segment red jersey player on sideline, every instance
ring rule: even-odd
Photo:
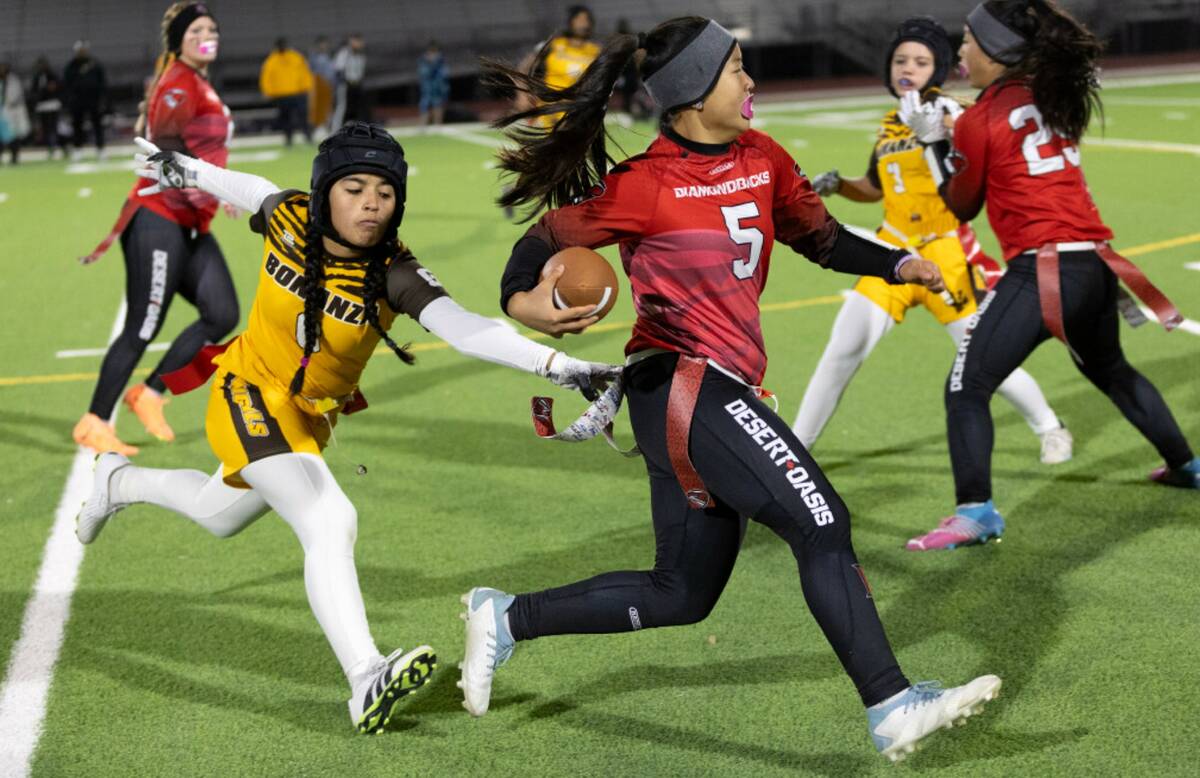
[[[1009,269],[981,304],[960,347],[946,385],[947,428],[956,488],[956,511],[931,532],[908,541],[909,550],[949,549],[983,542],[1004,532],[1004,520],[993,504],[990,465],[994,431],[988,403],[1000,380],[1021,364],[1040,343],[1053,336],[1066,343],[1078,368],[1156,448],[1166,465],[1150,475],[1155,481],[1187,488],[1200,488],[1200,465],[1157,389],[1127,362],[1121,350],[1118,327],[1118,278],[1151,308],[1169,330],[1181,320],[1178,312],[1136,267],[1106,244],[1113,234],[1102,220],[1084,180],[1078,144],[1099,101],[1094,65],[1100,47],[1093,35],[1054,3],[1043,0],[989,0],[970,12],[961,53],[972,85],[983,90],[978,100],[954,124],[954,151],[950,154],[941,113],[933,109],[915,112],[910,125],[922,141],[946,203],[962,221],[976,217],[986,200],[989,220],[1001,244]]]
[[[195,189],[170,189],[144,197],[137,192],[144,184],[135,184],[108,236],[82,262],[87,265],[97,260],[119,236],[125,258],[127,309],[124,328],[105,355],[88,412],[78,422],[72,435],[78,444],[100,453],[109,450],[132,456],[138,449],[119,440],[109,422],[115,405],[146,348],[160,332],[176,292],[197,307],[200,318],[183,330],[145,381],[126,390],[124,400],[152,436],[167,443],[175,437],[163,414],[165,386],[160,376],[187,365],[204,344],[222,341],[240,319],[236,294],[223,254],[209,227],[220,201]],[[228,111],[207,80],[207,67],[217,56],[219,37],[216,21],[203,3],[178,2],[169,7],[162,22],[163,49],[155,80],[146,99],[146,134],[163,149],[182,152],[223,167],[232,126]]]
[[[488,711],[494,668],[508,658],[518,641],[559,634],[620,632],[692,623],[705,618],[720,596],[736,560],[748,516],[770,527],[788,543],[798,563],[804,599],[861,696],[876,749],[891,759],[901,759],[919,740],[995,696],[1001,679],[987,675],[951,690],[910,684],[895,660],[852,545],[849,510],[790,428],[756,394],[766,366],[758,307],[776,238],[825,268],[923,285],[938,292],[944,284],[935,264],[855,236],[832,218],[800,169],[767,135],[749,130],[754,83],[743,70],[740,48],[727,30],[705,18],[685,17],[663,23],[646,35],[616,35],[570,92],[560,92],[512,69],[493,68],[493,75],[534,93],[540,107],[505,118],[504,125],[553,111],[563,115],[550,132],[518,131],[518,148],[502,153],[501,165],[518,177],[500,203],[552,207],[515,247],[501,285],[507,314],[548,334],[580,330],[596,319],[578,318],[585,310],[555,311],[549,300],[556,274],[538,284],[545,261],[563,247],[619,244],[637,312],[623,379],[635,436],[648,470],[657,551],[654,570],[607,573],[559,588],[517,595],[481,587],[466,594],[467,643],[461,681],[467,710],[478,717]],[[640,49],[646,51],[639,68],[648,91],[665,112],[662,134],[647,150],[606,173],[603,115],[615,82]]]

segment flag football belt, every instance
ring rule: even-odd
[[[1112,249],[1107,242],[1049,243],[1023,254],[1035,254],[1039,297],[1043,320],[1050,333],[1066,345],[1077,362],[1084,362],[1067,340],[1063,320],[1059,265],[1059,252],[1094,251],[1135,296],[1149,307],[1159,321],[1170,332],[1182,323],[1183,317],[1166,296],[1154,286],[1138,267]],[[1134,303],[1126,297],[1127,303],[1118,303],[1124,316],[1134,327],[1146,321]],[[1140,321],[1132,320],[1131,311],[1139,315]]]
[[[952,230],[942,233],[933,232],[923,235],[908,235],[884,219],[880,228],[891,235],[902,243],[905,248],[917,249],[939,239],[957,237],[957,230]]]
[[[116,221],[108,234],[88,255],[79,258],[79,262],[85,265],[94,263],[110,248],[112,244],[124,231],[141,205],[142,204],[132,199],[125,199]]]
[[[164,384],[175,395],[183,394],[206,384],[218,367],[213,360],[227,350],[236,341],[236,337],[223,344],[210,344],[202,347],[195,357],[184,367],[161,376]],[[300,398],[311,409],[321,416],[336,410],[343,415],[350,415],[366,409],[369,405],[360,390],[356,387],[352,393],[340,397],[322,398],[312,398],[301,394]]]

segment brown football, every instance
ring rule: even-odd
[[[565,265],[566,270],[555,286],[553,298],[556,307],[560,309],[588,305],[595,306],[593,315],[603,318],[612,308],[616,300],[619,287],[616,273],[606,259],[593,250],[582,247],[571,247],[559,251],[546,262],[542,271],[543,277],[560,264]]]

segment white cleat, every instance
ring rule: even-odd
[[[878,751],[894,763],[900,761],[920,747],[920,741],[936,731],[964,725],[968,717],[981,713],[985,702],[992,700],[998,695],[1002,681],[996,675],[983,675],[962,686],[945,689],[936,682],[917,683],[893,697],[867,709],[869,729]]]
[[[400,648],[385,658],[380,658],[374,668],[354,687],[348,706],[352,723],[361,734],[380,734],[390,722],[393,709],[400,701],[426,684],[437,665],[437,657],[429,646],[423,645],[406,653]]]
[[[461,615],[465,622],[466,643],[463,661],[459,665],[461,677],[457,684],[464,694],[463,706],[472,716],[479,717],[485,714],[489,707],[493,676],[497,667],[506,662],[513,652],[514,642],[508,630],[504,616],[514,597],[492,588],[477,587],[462,596],[461,601],[467,610]]]
[[[94,479],[90,496],[83,502],[76,519],[76,534],[79,541],[85,545],[93,542],[113,515],[127,506],[127,503],[120,503],[113,500],[110,488],[110,479],[116,471],[131,464],[129,459],[122,455],[114,452],[103,452],[95,458],[93,466]]]
[[[1040,459],[1041,463],[1049,465],[1065,463],[1073,458],[1073,437],[1064,425],[1040,435],[1041,443]]]

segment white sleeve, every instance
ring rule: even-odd
[[[551,356],[557,352],[549,347],[535,342],[517,333],[505,325],[467,310],[448,296],[435,299],[422,310],[418,318],[420,324],[464,355],[544,376]]]
[[[203,160],[195,159],[193,165],[196,171],[196,180],[198,188],[242,210],[255,213],[260,209],[263,202],[267,197],[280,191],[279,187],[267,179],[251,174],[230,170],[214,165]]]

